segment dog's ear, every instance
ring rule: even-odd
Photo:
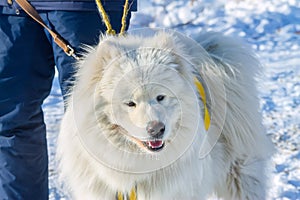
[[[166,32],[160,31],[161,32],[156,33],[152,39],[149,43],[148,45],[152,47],[154,47],[162,49],[175,50],[176,44],[174,39],[171,34]]]
[[[120,45],[116,42],[114,40],[114,36],[107,38],[100,42],[97,48],[98,54],[98,56],[105,62],[103,63],[108,63],[115,59],[119,58],[122,54],[124,51]]]
[[[181,46],[181,42],[179,40],[177,36],[171,33],[161,31],[154,35],[154,36],[150,42],[152,47],[157,48],[161,50],[166,50],[166,53],[169,54],[169,63],[164,63],[167,64],[171,67],[177,70],[180,70],[182,63],[182,59],[186,57],[183,51],[184,48]]]

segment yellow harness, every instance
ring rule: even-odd
[[[127,196],[126,194],[127,198],[123,195],[125,194],[121,192],[117,192],[117,200],[126,200],[124,199],[131,200],[137,200],[137,196],[136,187],[132,188],[132,189],[128,195]]]
[[[204,122],[205,130],[207,131],[209,129],[210,123],[210,115],[208,111],[206,97],[205,91],[203,86],[201,82],[195,77],[194,80],[194,84],[195,84],[200,95],[203,101],[204,109]]]

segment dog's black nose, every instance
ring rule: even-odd
[[[150,121],[147,125],[146,129],[148,133],[151,137],[158,138],[159,138],[164,134],[165,128],[165,127],[164,123],[163,123],[159,121]]]

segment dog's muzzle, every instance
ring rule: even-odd
[[[145,141],[143,142],[146,147],[151,151],[156,151],[161,150],[164,146],[164,142],[162,139],[163,136],[165,131],[165,124],[159,121],[151,121],[147,124],[146,128],[148,135],[149,133],[150,139],[151,140]]]
[[[146,129],[148,134],[153,138],[157,139],[162,138],[163,135],[165,130],[165,126],[164,123],[163,123],[159,121],[150,121],[147,125]]]

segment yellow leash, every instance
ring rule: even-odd
[[[106,33],[112,35],[116,35],[116,31],[112,28],[109,18],[109,17],[106,12],[101,1],[102,0],[95,0],[100,14],[101,14],[102,18],[103,21],[107,29]],[[120,32],[120,35],[123,35],[125,33],[126,25],[126,19],[128,14],[129,6],[129,2],[130,1],[126,0],[125,1],[123,12],[122,19],[121,23],[122,25]]]
[[[128,14],[129,8],[128,9],[129,5],[129,4],[128,0],[126,0],[124,6],[122,20],[121,22],[122,26],[120,32],[121,36],[122,35],[125,33],[126,25],[126,19]]]

